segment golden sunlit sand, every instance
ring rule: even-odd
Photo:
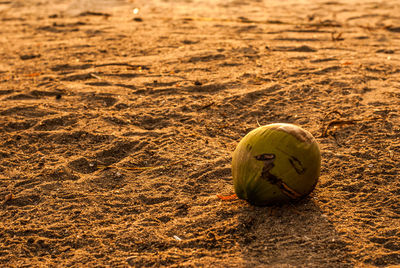
[[[342,267],[387,266],[400,264],[400,183],[399,179],[400,129],[399,109],[400,105],[400,12],[398,1],[265,1],[180,0],[128,1],[19,0],[0,2],[0,267],[161,267]],[[322,158],[321,177],[311,196],[297,203],[268,207],[256,207],[232,197],[231,156],[240,139],[257,126],[276,122],[296,124],[311,132],[320,145]]]

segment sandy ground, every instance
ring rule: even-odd
[[[128,1],[17,0],[0,2],[0,263],[2,267],[84,266],[89,267],[167,266],[218,267],[339,267],[388,266],[400,264],[400,183],[399,179],[400,131],[400,7],[397,0],[373,1],[180,0]],[[254,207],[241,200],[221,201],[216,194],[231,195],[233,191],[230,167],[231,155],[239,140],[252,128],[274,122],[295,123],[310,131],[320,143],[323,158],[320,181],[311,196],[299,203],[269,207]]]

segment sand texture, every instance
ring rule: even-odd
[[[0,1],[0,267],[9,267],[352,267],[400,265],[400,16],[398,0],[378,1],[350,1],[206,0],[116,0],[112,1],[36,0]],[[257,126],[277,122],[294,123],[310,131],[319,142],[322,154],[322,167],[320,180],[310,197],[297,203],[267,207],[254,207],[242,200],[221,200],[217,195],[232,195],[231,156],[240,138]]]

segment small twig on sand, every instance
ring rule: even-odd
[[[210,103],[203,106],[199,108],[198,107],[198,111],[200,111],[208,108],[214,105],[216,103],[214,102],[210,102]]]
[[[328,136],[328,132],[330,128],[339,126],[350,125],[356,124],[357,121],[362,121],[360,120],[332,120],[334,121],[330,121],[324,129],[322,133],[321,137],[326,137]]]
[[[341,118],[342,114],[342,113],[336,110],[332,110],[334,111],[329,112],[324,116],[323,120],[325,121],[325,120],[328,116],[332,114],[336,114],[340,116]]]
[[[217,197],[222,200],[227,201],[233,200],[237,200],[238,198],[236,194],[228,195],[230,196],[225,196],[217,194]]]

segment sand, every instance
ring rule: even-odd
[[[0,261],[1,267],[165,267],[360,267],[400,265],[400,192],[399,169],[400,141],[400,8],[396,0],[378,1],[177,0],[129,1],[16,0],[0,2]],[[216,196],[234,194],[231,172],[231,155],[240,139],[257,126],[277,122],[294,123],[310,131],[319,143],[322,154],[321,177],[313,193],[302,201],[279,206],[255,207],[242,200],[222,200]]]

